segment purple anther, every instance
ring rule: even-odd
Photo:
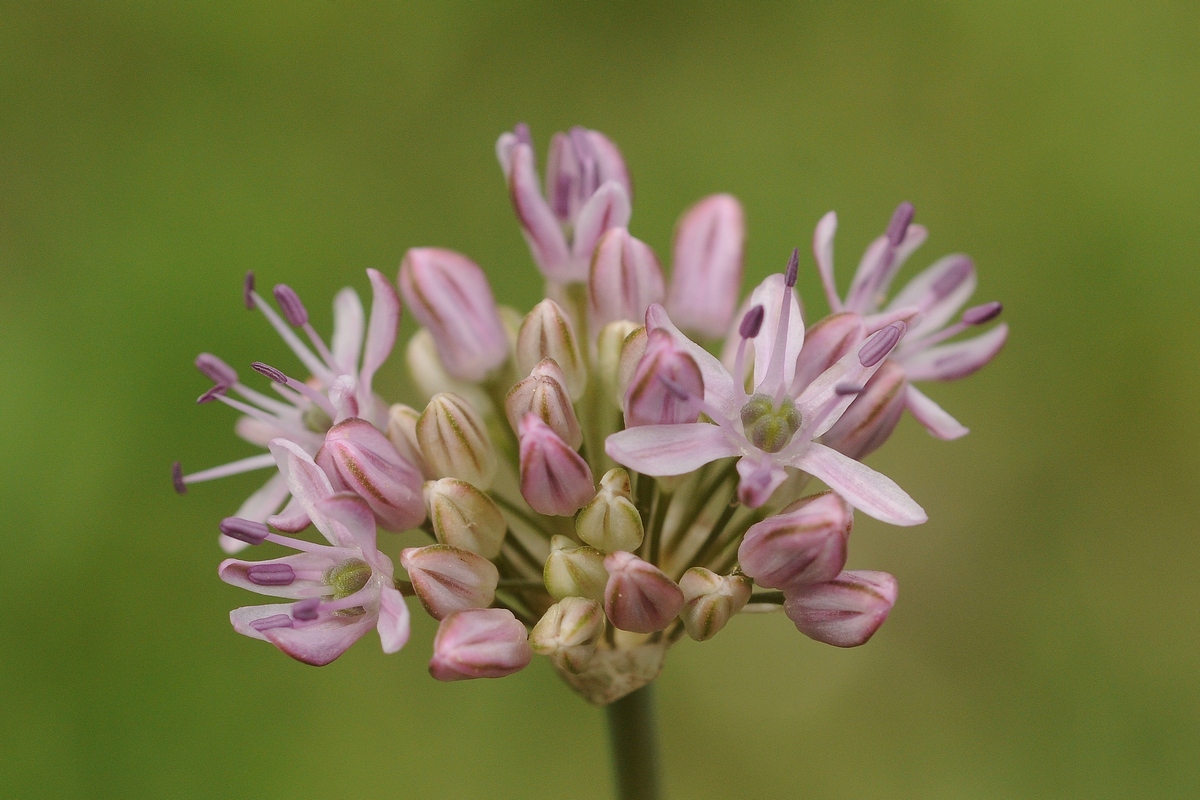
[[[268,378],[277,384],[288,385],[288,379],[286,375],[277,369],[261,362],[252,362],[252,369]]]
[[[658,375],[657,378],[669,392],[677,398],[684,401],[688,400],[691,396],[690,392],[679,383],[671,378],[664,375]]]
[[[285,284],[278,284],[273,288],[273,293],[285,317],[290,324],[296,327],[300,327],[308,323],[308,314],[306,308],[296,292],[289,286]]]
[[[887,356],[899,341],[904,332],[900,323],[893,323],[880,330],[868,339],[861,347],[858,354],[861,365],[866,368],[874,367]]]
[[[320,598],[315,597],[299,601],[292,606],[292,616],[295,620],[302,621],[311,621],[317,619],[319,614]]]
[[[195,360],[195,365],[199,371],[218,385],[231,386],[238,381],[238,375],[236,371],[220,358],[208,353],[201,353]]]
[[[973,262],[964,255],[942,274],[932,285],[929,290],[934,302],[938,301],[948,296],[954,291],[969,277],[973,270]]]
[[[179,494],[187,494],[187,488],[184,479],[181,463],[177,461],[172,464],[172,478],[175,491]]]
[[[259,632],[277,628],[291,628],[293,624],[292,618],[285,614],[278,614],[258,619],[251,622],[250,627]]]
[[[742,338],[747,339],[755,338],[759,333],[763,323],[765,311],[763,306],[760,304],[751,308],[744,316],[740,324],[739,331]]]
[[[251,565],[247,571],[247,577],[254,584],[264,586],[286,586],[292,584],[296,578],[295,571],[290,565],[283,563],[263,563]]]
[[[860,384],[854,384],[846,382],[837,384],[834,388],[834,393],[841,396],[856,395],[862,392],[864,388],[864,386]]]
[[[886,234],[890,247],[897,247],[902,241],[914,217],[915,210],[913,205],[906,200],[900,204],[894,212],[887,228]]]
[[[201,395],[197,400],[197,404],[205,404],[214,401],[217,397],[225,394],[229,386],[220,384],[217,384]]]
[[[987,303],[970,308],[963,312],[962,317],[963,324],[971,325],[981,325],[994,319],[1002,312],[1003,306],[998,300]]]
[[[798,248],[794,248],[788,263],[785,273],[785,285],[790,288],[795,286],[798,278],[799,256],[799,252]]]
[[[244,281],[243,294],[243,299],[245,306],[248,310],[253,310],[257,307],[254,298],[255,282],[254,271],[247,271]]]
[[[253,545],[259,544],[266,539],[269,534],[269,529],[264,523],[252,520],[236,517],[226,517],[219,524],[219,529],[222,534],[231,538]]]
[[[528,125],[524,122],[520,122],[515,125],[514,132],[518,142],[532,147],[533,144],[530,130]]]

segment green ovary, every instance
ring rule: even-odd
[[[801,425],[802,419],[791,398],[784,398],[777,407],[773,398],[764,394],[756,394],[750,397],[740,414],[744,432],[751,443],[765,452],[774,453],[783,449],[790,441]]]

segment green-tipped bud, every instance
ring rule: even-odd
[[[507,529],[507,523],[493,500],[486,494],[467,482],[452,477],[424,483],[425,502],[438,542],[471,551],[489,560],[495,559],[499,555]]]
[[[578,449],[584,439],[573,408],[562,369],[552,359],[545,359],[536,366],[528,376],[512,387],[506,396],[505,405],[506,414],[513,430],[517,431],[525,414],[532,413],[539,417],[565,442],[573,449]]]
[[[497,468],[497,462],[482,417],[463,397],[449,392],[441,392],[433,397],[416,422],[416,438],[427,463],[436,476],[461,479],[483,490],[489,489]]]
[[[563,599],[549,608],[530,633],[529,640],[534,652],[550,657],[556,667],[567,672],[578,674],[587,668],[605,629],[605,617],[601,605],[596,601],[580,597],[570,596]]]
[[[733,616],[742,610],[751,596],[752,582],[747,576],[739,574],[722,576],[700,567],[694,567],[685,572],[679,584],[684,594],[685,602],[680,616],[690,637],[698,641],[704,641],[711,638],[722,629]]]
[[[631,485],[628,473],[622,467],[610,470],[601,478],[599,490],[594,499],[580,511],[576,518],[576,533],[582,541],[605,553],[619,550],[634,551],[641,545],[644,534],[643,524],[640,515],[631,500]]]
[[[597,338],[597,377],[601,381],[603,397],[619,409],[623,402],[624,390],[619,388],[619,365],[626,338],[640,327],[636,323],[626,320],[619,320],[609,323],[602,328]]]
[[[623,407],[629,386],[632,382],[638,366],[647,349],[648,343],[648,336],[645,326],[640,326],[629,333],[623,341],[619,356],[616,383],[617,392],[616,399],[619,406]]]
[[[581,597],[603,603],[605,588],[608,581],[608,574],[604,566],[604,556],[594,548],[586,546],[579,547],[570,539],[564,536],[554,536],[551,540],[551,551],[544,568],[544,580],[548,593],[557,599],[569,597]]]
[[[402,456],[419,469],[426,478],[432,477],[432,473],[420,450],[416,434],[416,424],[421,412],[403,404],[395,404],[390,407],[386,433],[388,438]]]
[[[562,370],[571,399],[577,400],[582,396],[587,380],[587,370],[571,320],[561,307],[552,300],[547,298],[533,308],[526,317],[519,330],[516,349],[516,360],[519,371],[523,374],[528,374],[543,360],[549,358],[554,360]]]

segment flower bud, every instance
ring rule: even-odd
[[[888,439],[898,423],[906,406],[906,381],[904,369],[894,361],[886,361],[870,379],[863,390],[846,409],[837,421],[820,439],[822,443],[858,461],[880,447]]]
[[[562,225],[543,196],[539,184],[533,146],[528,142],[527,128],[524,135],[503,134],[497,143],[497,152],[506,176],[513,206],[534,259],[539,269],[548,280],[562,282],[572,279],[570,254]]]
[[[627,335],[622,344],[619,356],[617,375],[617,387],[618,391],[617,400],[618,406],[623,408],[628,388],[632,383],[639,364],[648,347],[648,336],[647,329],[643,326],[634,329]]]
[[[471,551],[489,560],[499,556],[507,528],[507,522],[490,496],[466,482],[452,478],[427,482],[424,487],[425,500],[437,540],[441,543]]]
[[[420,450],[416,435],[416,424],[421,412],[403,404],[395,404],[390,407],[387,425],[386,434],[389,440],[403,458],[415,466],[426,478],[433,476]]]
[[[662,271],[657,258],[649,246],[630,235],[624,227],[617,227],[604,233],[597,244],[590,267],[588,293],[591,330],[598,331],[605,325],[615,320],[643,321],[649,304],[663,301],[664,285]]]
[[[417,548],[407,548],[401,552],[400,563],[408,573],[418,599],[429,614],[438,620],[455,611],[476,608],[486,608],[492,603],[499,578],[498,569],[490,561],[470,551],[445,544],[438,544]]]
[[[567,390],[565,376],[556,362],[546,358],[534,368],[528,377],[519,382],[509,391],[505,401],[505,409],[508,420],[514,431],[518,430],[520,421],[526,413],[532,413],[539,417],[565,442],[573,449],[578,449],[583,441],[583,436]]]
[[[601,478],[599,492],[582,510],[576,518],[576,532],[581,540],[603,552],[623,551],[633,551],[641,545],[644,534],[643,524],[639,513],[631,500],[631,485],[628,473],[623,468],[613,468]]]
[[[851,351],[864,340],[866,333],[862,318],[857,314],[846,312],[826,316],[806,331],[803,345],[796,362],[796,369],[793,386],[801,392],[818,376]]]
[[[601,185],[609,181],[615,181],[620,184],[626,195],[631,195],[629,175],[623,158],[617,146],[601,133],[577,126],[568,133],[557,133],[552,137],[547,160],[546,195],[556,216],[564,223],[574,222],[584,206]]]
[[[421,394],[427,399],[441,392],[452,392],[467,400],[474,408],[486,411],[491,408],[491,402],[486,393],[476,385],[455,379],[448,374],[440,361],[432,335],[428,330],[421,328],[409,339],[405,353],[407,366]]]
[[[586,669],[605,630],[605,617],[601,606],[597,601],[575,596],[568,596],[549,608],[530,633],[529,640],[534,652],[551,658],[557,668],[577,674]]]
[[[713,637],[745,606],[751,596],[752,582],[746,575],[721,576],[701,567],[694,567],[685,572],[679,583],[685,599],[681,615],[688,635],[696,641],[704,641]]]
[[[384,434],[364,419],[350,418],[333,426],[326,435],[324,444],[315,457],[316,462],[328,476],[335,491],[352,491],[364,500],[381,528],[399,532],[415,527],[425,520],[425,510],[420,491],[422,476],[413,465],[404,459]]]
[[[677,344],[674,338],[666,330],[656,329],[649,334],[645,352],[638,365],[626,393],[624,407],[626,428],[644,425],[689,423],[695,422],[699,414],[692,400],[703,398],[704,388],[700,368],[692,357]]]
[[[564,375],[567,388],[573,401],[580,398],[587,381],[586,365],[583,360],[571,320],[557,303],[548,298],[536,305],[526,317],[519,330],[516,349],[516,360],[519,371],[524,374],[530,373],[542,359],[551,358],[558,364]]]
[[[429,668],[431,676],[440,681],[503,677],[515,673],[529,664],[533,655],[524,625],[507,609],[472,609],[450,613],[441,621],[433,645],[434,652]]]
[[[414,248],[407,252],[400,266],[399,285],[406,304],[420,323],[432,334],[441,361],[450,375],[461,380],[478,382],[504,363],[508,356],[508,344],[486,276],[478,265],[461,254],[440,248]]]
[[[570,516],[589,502],[595,493],[592,473],[586,461],[535,414],[528,413],[519,422],[519,463],[521,490],[522,495],[532,508],[539,513],[552,516]]]
[[[641,329],[644,333],[644,328],[634,322],[626,320],[619,320],[606,324],[600,331],[597,338],[597,377],[601,381],[603,398],[617,409],[623,405],[624,394],[628,383],[620,384],[620,366],[626,338],[635,331]],[[636,368],[636,359],[632,364],[628,378]]]
[[[604,600],[605,588],[609,577],[604,565],[604,555],[590,547],[576,547],[570,538],[555,535],[551,540],[551,551],[544,567],[544,580],[548,593],[557,599],[569,597],[583,597],[600,602]]]
[[[784,611],[800,632],[818,641],[841,647],[854,647],[866,643],[887,618],[897,596],[896,579],[888,573],[869,571],[845,571],[832,581],[804,586],[785,594]]]
[[[753,525],[749,528],[738,550],[739,563],[743,571],[762,587],[787,590],[831,580],[843,569],[847,555],[847,541],[853,522],[851,507],[836,493],[827,492],[798,500],[776,515]]]
[[[614,626],[622,630],[639,633],[649,633],[662,630],[679,614],[684,604],[684,596],[679,586],[659,569],[629,552],[620,551],[609,554],[604,560],[604,565],[610,576],[604,592],[604,605],[607,616]]]
[[[718,194],[703,199],[683,214],[676,229],[673,250],[673,269],[666,304],[671,319],[682,329],[711,338],[722,337],[729,326],[738,301],[743,268],[744,220],[742,209],[736,198],[727,194]]]
[[[446,392],[435,395],[417,420],[416,435],[422,453],[431,469],[438,476],[458,478],[486,491],[490,486],[496,471],[497,463],[483,420],[467,401],[452,393]]]

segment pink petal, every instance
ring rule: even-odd
[[[593,130],[588,130],[585,135],[592,148],[597,163],[599,180],[602,184],[609,181],[615,181],[621,185],[627,197],[632,200],[632,187],[629,173],[624,159],[617,145],[603,134]]]
[[[631,214],[630,200],[624,188],[614,180],[602,184],[580,210],[575,222],[572,246],[572,255],[574,263],[583,265],[579,273],[572,276],[571,280],[587,280],[587,268],[590,264],[593,252],[601,236],[610,229],[627,226]]]
[[[937,438],[945,440],[953,440],[966,435],[969,431],[931,399],[910,384],[906,390],[906,400],[907,406],[914,416],[926,429],[929,433]]]
[[[264,595],[297,599],[316,596],[325,591],[324,574],[342,560],[358,556],[354,551],[329,548],[327,552],[319,553],[302,552],[271,560],[250,562],[233,559],[227,559],[220,564],[218,573],[221,580],[228,584],[259,593]],[[287,585],[265,585],[252,581],[249,576],[252,566],[283,564],[293,569],[297,574],[295,580]]]
[[[233,516],[262,522],[267,520],[283,503],[290,493],[285,480],[280,474],[276,473],[259,489],[254,492],[239,508]],[[237,553],[249,546],[247,543],[222,535],[219,536],[219,544],[223,551],[229,554]]]
[[[1007,324],[1002,323],[985,333],[973,338],[920,350],[910,355],[905,353],[900,360],[910,381],[932,380],[947,381],[965,377],[980,369],[999,353],[1006,341],[1008,332]]]
[[[765,455],[760,458],[743,457],[737,463],[736,467],[739,474],[738,499],[744,505],[750,508],[758,508],[767,502],[775,491],[787,479],[787,473],[783,468],[773,464],[770,457]]]
[[[351,547],[356,545],[348,531],[340,525],[335,526],[328,516],[317,508],[317,502],[333,495],[334,490],[326,474],[301,447],[285,439],[275,439],[270,444],[270,448],[289,487],[293,496],[312,522],[331,544],[338,546]]]
[[[380,637],[383,651],[389,654],[399,651],[408,641],[410,633],[410,613],[401,593],[394,588],[385,586],[381,593],[379,615],[377,630]]]
[[[334,616],[317,623],[294,628],[272,628],[263,632],[264,637],[286,654],[304,663],[321,667],[336,659],[377,623],[377,615],[369,612],[350,617]]]
[[[941,329],[971,297],[975,290],[977,283],[974,267],[969,258],[960,254],[952,254],[943,257],[912,279],[905,287],[887,306],[889,311],[915,305],[922,309],[922,315],[915,322],[909,335],[913,340],[918,339]]]
[[[368,268],[367,273],[373,288],[373,298],[359,380],[359,405],[366,409],[373,403],[372,382],[374,374],[385,361],[392,350],[396,340],[401,310],[399,297],[396,290],[386,278],[376,270]]]
[[[333,306],[334,323],[331,349],[337,367],[343,374],[356,373],[362,344],[365,314],[360,298],[354,289],[347,287],[338,292],[334,299]]]
[[[897,597],[897,586],[895,578],[887,573],[867,571],[845,571],[829,582],[809,585],[785,592],[785,612],[801,632],[818,641],[841,647],[853,647],[865,644],[886,619]]]
[[[740,412],[740,408],[737,404],[738,392],[733,377],[717,358],[683,334],[672,322],[663,306],[659,304],[653,304],[647,309],[646,320],[646,328],[648,332],[657,329],[662,329],[669,333],[680,347],[692,357],[700,369],[705,392],[703,400],[730,418],[735,418]]]
[[[832,313],[841,312],[844,308],[838,294],[834,274],[834,255],[833,246],[837,225],[837,213],[832,211],[824,215],[818,223],[814,232],[813,247],[814,255],[828,303]]]
[[[777,335],[783,298],[787,292],[790,309],[784,354],[784,386],[790,386],[795,373],[796,361],[800,354],[805,334],[799,303],[793,291],[784,285],[784,275],[777,273],[769,276],[752,292],[747,308],[762,304],[764,310],[764,317],[760,333],[752,340],[753,348],[754,387],[760,387],[766,377],[778,339]],[[774,394],[775,386],[762,388],[769,394]]]
[[[392,573],[390,561],[383,570],[381,559],[387,559],[378,552],[376,541],[376,526],[374,516],[370,508],[363,499],[350,492],[339,492],[316,502],[316,507],[320,513],[328,516],[335,524],[343,527],[371,567],[391,577]]]
[[[668,476],[685,474],[717,459],[741,455],[741,451],[720,426],[707,423],[690,423],[669,425],[650,425],[623,430],[608,437],[605,449],[609,456],[622,465],[652,476]]]
[[[298,501],[293,496],[284,508],[278,513],[269,517],[265,521],[273,527],[284,532],[293,533],[299,532],[311,525],[311,520]]]
[[[893,481],[880,473],[823,445],[813,442],[808,445],[799,456],[790,460],[790,464],[811,474],[824,482],[854,507],[879,520],[900,526],[913,526],[927,521],[927,516],[921,507]]]
[[[876,350],[881,343],[890,341],[897,331],[885,329],[877,332],[855,347],[810,383],[797,399],[796,406],[805,422],[805,436],[809,439],[817,438],[831,428],[855,399],[854,394],[838,395],[838,387],[848,385],[865,386],[871,378],[887,361],[886,355],[870,360],[871,366],[863,366],[863,353]],[[904,323],[894,323],[903,337],[905,328]]]
[[[568,274],[570,267],[567,243],[559,222],[542,195],[539,185],[532,146],[517,144],[511,148],[511,170],[509,174],[509,185],[513,204],[536,262],[547,279],[563,282],[571,279]]]

